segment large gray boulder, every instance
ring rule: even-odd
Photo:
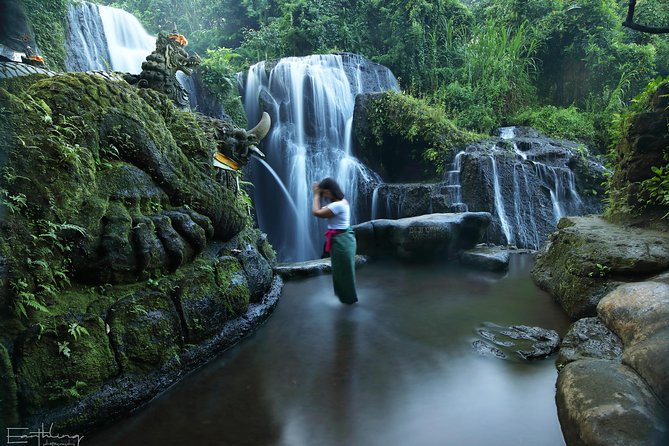
[[[649,386],[628,366],[608,360],[589,359],[570,363],[560,372],[557,383],[557,393],[556,397],[560,422],[566,442],[569,446],[665,446],[669,443],[667,427],[667,415],[666,410],[653,394]]]
[[[572,319],[595,315],[597,305],[601,298],[622,283],[641,280],[651,275],[660,273],[669,269],[669,233],[633,227],[626,227],[613,224],[598,216],[564,217],[558,225],[558,230],[550,236],[549,240],[537,257],[532,276],[538,286],[547,291],[556,299]]]
[[[410,261],[427,261],[435,259],[445,260],[451,258],[457,251],[472,248],[480,242],[486,231],[492,217],[488,212],[468,213],[452,214],[432,214],[394,220],[378,219],[353,226],[358,244],[358,253],[372,256],[391,255]]]
[[[558,413],[568,445],[669,445],[669,334],[669,287],[666,274],[643,282],[623,284],[606,295],[597,306],[598,317],[582,319],[573,325],[562,344],[558,365],[560,372],[557,384]]]
[[[633,368],[653,389],[655,393],[668,408],[669,406],[669,285],[660,282],[646,281],[646,282],[627,284],[619,287],[599,302],[598,309],[599,315],[606,325],[622,339],[624,345],[623,362]]]

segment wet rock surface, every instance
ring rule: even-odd
[[[619,362],[622,360],[622,351],[623,347],[620,339],[596,317],[579,319],[572,325],[561,343],[558,358],[556,363],[559,370],[568,363],[583,359],[606,359]]]
[[[520,359],[524,360],[537,359],[542,359],[556,352],[560,344],[560,338],[557,332],[539,327],[532,327],[521,325],[516,325],[507,327],[485,322],[484,327],[477,329],[477,334],[483,339],[473,341],[472,346],[477,352],[485,356],[492,356],[502,359]]]
[[[568,445],[635,446],[659,446],[668,444],[669,440],[668,420],[669,416],[665,408],[654,395],[652,389],[629,367],[614,361],[589,359],[572,362],[565,366],[558,376],[556,397],[559,417],[565,439]]]
[[[669,285],[659,282],[647,281],[642,283],[625,284],[608,294],[598,305],[599,316],[607,326],[621,338],[624,344],[623,361],[638,373],[650,386],[664,404],[669,408]]]
[[[307,277],[331,273],[331,261],[328,257],[324,259],[320,259],[302,262],[288,263],[282,263],[275,266],[274,271],[285,280]],[[360,267],[366,264],[369,260],[367,256],[360,255],[356,255],[356,267]]]
[[[560,420],[567,444],[600,445],[616,444],[625,445],[659,445],[669,443],[669,414],[667,410],[669,399],[669,290],[666,273],[644,281],[620,285],[601,299],[597,307],[598,317],[582,319],[573,324],[562,345],[558,363],[557,401]]]
[[[469,212],[456,214],[433,214],[395,220],[380,219],[358,224],[353,227],[358,244],[358,253],[372,256],[379,255],[392,255],[408,261],[423,262],[433,260],[447,260],[453,257],[459,250],[471,248],[481,241],[490,221],[490,214],[485,212],[473,213]]]
[[[461,265],[475,269],[486,271],[504,271],[508,269],[509,265],[510,252],[507,248],[492,246],[480,246],[460,253],[459,258]]]

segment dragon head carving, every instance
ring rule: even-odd
[[[159,34],[156,41],[156,48],[146,59],[142,64],[142,71],[139,76],[126,74],[125,79],[131,84],[135,84],[141,88],[150,88],[166,94],[181,108],[189,109],[189,100],[188,93],[179,82],[176,77],[176,72],[181,71],[189,77],[192,73],[192,69],[201,63],[201,59],[197,54],[189,55],[184,48],[188,42],[184,36],[174,32],[169,35]]]

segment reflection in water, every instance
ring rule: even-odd
[[[282,298],[272,318],[252,336],[178,384],[143,410],[85,440],[88,445],[214,445],[341,446],[523,445],[564,446],[553,399],[556,374],[552,359],[530,362],[507,361],[480,356],[470,347],[477,327],[487,321],[503,325],[521,324],[543,326],[564,334],[569,322],[549,296],[534,287],[528,275],[532,260],[528,255],[513,256],[510,272],[505,275],[475,272],[437,265],[370,264],[358,272],[359,304],[343,307],[332,294],[329,275],[286,283]]]

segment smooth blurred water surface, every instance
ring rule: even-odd
[[[529,362],[480,356],[471,346],[482,323],[537,325],[564,334],[570,323],[550,297],[535,287],[528,275],[534,258],[528,255],[513,255],[509,274],[482,273],[441,265],[411,265],[391,263],[371,263],[358,271],[359,304],[343,307],[332,294],[330,275],[286,283],[279,305],[270,320],[252,336],[186,378],[148,406],[104,430],[82,440],[85,445],[142,445],[429,446],[436,445],[563,446],[554,400],[556,373],[553,359]]]

